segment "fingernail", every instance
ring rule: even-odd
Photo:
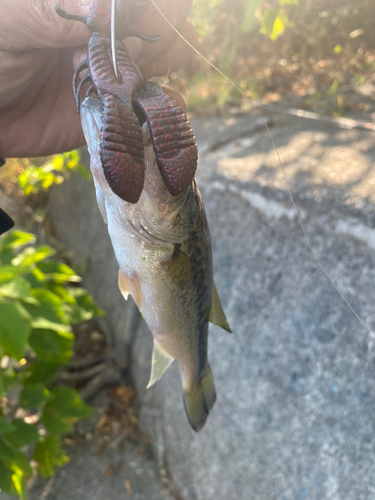
[[[135,62],[136,62],[138,58],[139,58],[142,51],[143,46],[143,42],[138,38],[132,37],[128,37],[124,42],[124,44],[128,52],[131,59]]]

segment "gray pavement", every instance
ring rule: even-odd
[[[198,176],[211,231],[216,284],[234,334],[230,335],[212,325],[209,341],[209,357],[219,397],[203,431],[197,435],[190,430],[183,409],[180,378],[176,366],[172,367],[158,384],[146,392],[151,360],[151,335],[130,303],[126,305],[117,289],[117,267],[89,183],[73,178],[56,190],[52,201],[51,214],[57,235],[70,250],[74,261],[79,263],[88,255],[91,263],[85,283],[108,313],[104,325],[116,340],[116,351],[125,368],[130,366],[141,403],[141,423],[152,438],[156,468],[165,467],[184,500],[369,500],[375,498],[375,441],[374,436],[375,388],[375,232],[374,185],[375,135],[366,131],[346,130],[282,116],[272,131],[303,222],[317,256],[369,329],[363,328],[314,261],[291,205],[281,169],[266,132],[258,128],[252,115],[239,115],[226,119],[192,121],[201,152]],[[82,465],[85,461],[77,458],[75,472],[65,473],[66,484],[76,485],[79,477],[87,496],[75,496],[65,490],[59,499],[84,498],[116,499],[120,496],[116,477],[107,479],[103,493]],[[133,490],[139,499],[154,498],[144,489],[147,481]],[[87,452],[84,446],[76,452],[80,458]]]

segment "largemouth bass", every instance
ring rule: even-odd
[[[204,425],[216,398],[216,393],[211,369],[207,359],[208,321],[213,322],[230,332],[213,280],[211,247],[209,231],[203,205],[196,180],[178,196],[172,196],[166,187],[156,163],[155,154],[147,121],[142,127],[144,150],[145,181],[139,201],[135,204],[128,203],[113,193],[106,180],[100,158],[100,137],[103,109],[99,98],[89,97],[82,102],[81,109],[82,125],[91,157],[91,170],[95,183],[97,200],[101,214],[108,226],[108,230],[119,266],[119,287],[125,299],[132,295],[153,335],[154,345],[149,387],[159,380],[173,360],[177,360],[182,377],[184,406],[189,421],[194,431],[199,431]]]

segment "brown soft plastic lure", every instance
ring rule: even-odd
[[[78,112],[80,107],[80,95],[83,85],[90,83],[86,96],[95,93],[103,105],[103,120],[101,132],[101,160],[106,179],[113,192],[123,200],[134,204],[139,200],[144,184],[145,169],[141,126],[147,120],[155,150],[157,164],[165,184],[172,196],[176,196],[185,190],[193,181],[197,165],[198,154],[194,135],[189,122],[178,103],[164,93],[159,85],[147,81],[131,60],[122,40],[129,36],[135,36],[149,43],[157,42],[159,37],[140,34],[129,27],[137,18],[140,2],[129,0],[121,2],[116,15],[116,23],[111,24],[111,0],[93,0],[88,17],[68,13],[55,4],[55,10],[63,18],[83,22],[93,33],[88,46],[88,58],[76,69],[73,79],[73,86]],[[115,47],[111,40],[111,30],[114,24],[116,31]],[[80,81],[80,74],[86,70],[86,74]]]

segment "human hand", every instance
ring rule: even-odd
[[[0,0],[0,65],[2,69],[0,76],[0,157],[25,157],[42,156],[72,150],[85,144],[78,115],[76,111],[71,82],[74,69],[86,57],[88,41],[91,35],[88,29],[81,23],[62,19],[55,13],[52,0]],[[166,75],[170,71],[176,71],[187,63],[193,54],[191,49],[180,39],[151,3],[143,8],[135,29],[142,33],[162,35],[161,40],[153,45],[145,43],[138,39],[128,38],[125,42],[130,55],[147,78]],[[186,18],[192,0],[156,0],[157,5],[177,29],[190,41],[194,41],[195,33],[191,24]],[[70,13],[88,15],[91,0],[56,0],[61,7]]]

